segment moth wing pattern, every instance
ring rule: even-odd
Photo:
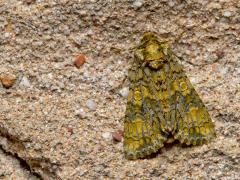
[[[176,56],[171,53],[169,68],[170,70],[168,74],[169,80],[171,83],[171,93],[173,94],[171,102],[173,103],[172,106],[175,106],[175,121],[176,119],[175,128],[173,134],[175,139],[177,139],[182,143],[189,145],[200,145],[207,142],[216,136],[213,123],[209,114],[206,107],[183,70],[182,66],[178,62]]]
[[[137,47],[135,54],[135,58],[129,73],[130,88],[127,103],[126,113],[124,123],[124,151],[127,159],[135,159],[144,157],[158,151],[164,144],[173,140],[179,140],[182,144],[193,145],[200,145],[209,141],[216,136],[213,123],[207,110],[203,102],[190,82],[177,58],[166,43],[158,41],[157,36],[152,33],[146,33],[141,41],[141,45]]]
[[[149,88],[149,84],[143,79],[144,75],[142,69],[138,67],[135,63],[129,73],[130,87],[127,103],[126,113],[125,117],[124,126],[124,149],[125,155],[127,159],[133,159],[142,158],[153,153],[158,151],[162,147],[164,142],[167,138],[165,136],[161,131],[159,118],[160,114],[152,107],[153,105],[151,101],[151,93]]]

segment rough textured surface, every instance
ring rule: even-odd
[[[179,178],[190,178],[237,179],[240,175],[239,171],[240,151],[239,145],[240,137],[240,38],[240,16],[238,0],[200,1],[184,1],[172,0],[152,1],[148,0],[122,1],[75,1],[62,0],[58,1],[38,1],[0,0],[0,75],[7,75],[16,77],[16,81],[11,89],[0,88],[0,136],[7,140],[1,141],[1,146],[7,151],[15,153],[22,159],[37,173],[45,179],[55,179],[59,177],[63,179],[97,178],[149,178],[156,179],[160,177]],[[182,63],[192,83],[205,103],[216,125],[217,139],[210,144],[199,147],[181,147],[177,145],[163,149],[154,158],[134,161],[128,161],[123,157],[122,143],[113,143],[111,139],[111,132],[122,130],[126,101],[120,94],[120,90],[128,86],[125,80],[131,59],[131,53],[127,50],[135,45],[144,32],[149,30],[157,32],[161,37],[172,41],[172,48],[179,57],[183,58]],[[86,56],[86,63],[78,69],[74,65],[74,57],[80,53]],[[88,108],[86,103],[90,101],[94,108]]]
[[[8,154],[1,149],[0,150],[0,179],[15,179],[24,180],[26,179],[31,180],[35,180],[40,179],[33,175],[31,175],[31,174],[24,166],[26,165],[21,164],[21,162],[14,157],[13,157],[9,154]]]

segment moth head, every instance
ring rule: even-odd
[[[140,44],[135,50],[135,58],[139,61],[140,61],[145,65],[147,65],[151,67],[152,68],[157,69],[161,67],[164,61],[168,60],[167,59],[166,57],[168,48],[166,44],[166,43],[160,41],[158,37],[155,33],[151,32],[148,32],[144,34],[140,42]]]
[[[158,37],[156,33],[152,32],[148,32],[144,33],[144,34],[141,40],[141,43],[143,43],[147,42],[151,40],[158,40]]]

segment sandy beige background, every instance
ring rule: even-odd
[[[16,80],[11,88],[7,89],[0,85],[0,179],[14,178],[23,179],[158,179],[166,178],[177,179],[238,179],[240,175],[240,71],[240,4],[238,0],[195,0],[191,1],[171,0],[137,0],[133,1],[95,0],[82,1],[70,0],[49,1],[39,0],[0,0],[0,76],[12,78]],[[156,157],[149,159],[130,161],[126,160],[123,155],[122,142],[113,143],[111,133],[123,129],[123,120],[125,108],[128,82],[123,81],[126,77],[132,56],[128,49],[137,44],[144,31],[156,31],[162,38],[171,40],[173,51],[182,59],[182,63],[192,83],[205,103],[216,126],[217,138],[211,143],[198,147],[182,147],[178,144],[162,149]],[[85,55],[87,61],[78,69],[74,65],[75,56],[81,53]]]

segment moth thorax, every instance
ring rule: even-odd
[[[157,53],[159,48],[159,45],[155,43],[153,43],[151,44],[146,47],[147,52],[152,53]]]
[[[151,44],[149,44],[146,48],[146,57],[145,57],[147,61],[158,60],[158,59],[162,59],[164,56],[163,51],[162,53],[161,48],[159,44],[153,43]]]

